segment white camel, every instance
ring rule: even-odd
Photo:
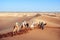
[[[16,23],[13,30],[13,35],[15,32],[19,32],[20,29],[17,21]]]
[[[35,25],[34,21],[30,26],[31,29],[34,29]]]
[[[22,28],[20,29],[25,29],[26,27],[27,22],[25,21],[23,21],[20,26]]]

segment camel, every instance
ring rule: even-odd
[[[31,29],[34,29],[35,25],[35,23],[33,21],[32,24],[30,26]]]
[[[18,23],[17,21],[13,29],[13,34],[17,32],[19,32],[20,29]]]
[[[25,21],[23,21],[21,25],[21,28],[24,29],[29,27],[29,23],[28,23]]]

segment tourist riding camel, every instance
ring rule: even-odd
[[[23,21],[21,25],[21,28],[25,29],[23,28],[28,28],[29,27],[29,23],[25,21]]]

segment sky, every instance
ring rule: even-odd
[[[60,0],[0,0],[0,13],[1,11],[12,12],[60,12]]]

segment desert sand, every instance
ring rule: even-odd
[[[0,40],[60,40],[60,14],[58,13],[6,13],[2,12],[4,13],[0,13]],[[19,33],[15,35],[11,36],[12,35],[6,33],[8,33],[12,32],[13,28],[15,24],[15,22],[17,22],[21,23],[22,21],[26,20],[29,22],[29,23],[33,21],[37,22],[41,21],[45,21],[47,24],[44,29],[45,30],[37,29],[38,28],[31,30],[24,31],[23,29],[23,33]],[[7,36],[5,38],[5,36],[6,35],[9,35]],[[3,34],[6,34],[4,36]],[[2,38],[2,36],[3,36],[3,37]]]

